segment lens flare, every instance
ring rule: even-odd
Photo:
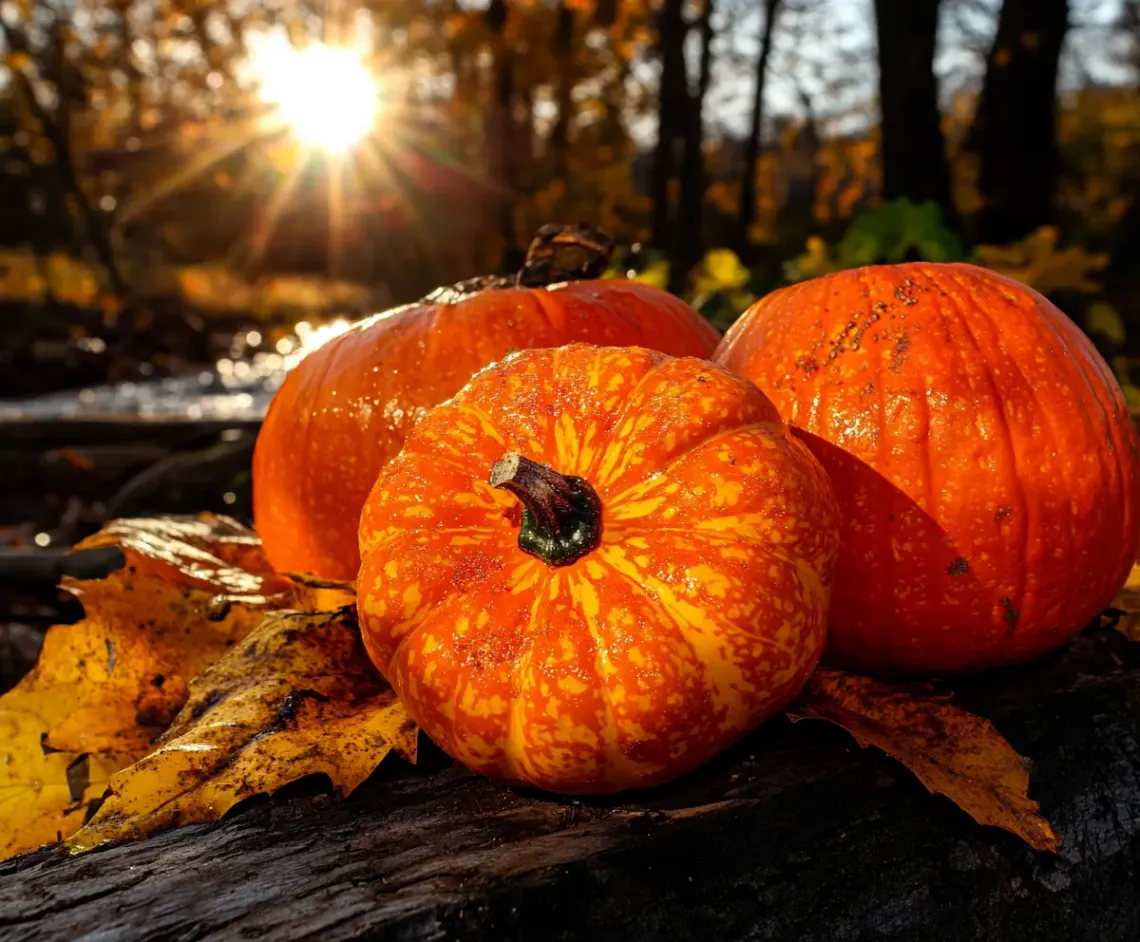
[[[379,92],[376,80],[352,48],[315,44],[298,50],[282,38],[260,44],[253,52],[251,64],[259,83],[261,99],[277,107],[280,117],[291,129],[300,143],[336,155],[347,151],[372,129],[379,109]]]

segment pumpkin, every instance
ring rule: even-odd
[[[421,728],[457,761],[493,779],[567,793],[604,793],[659,783],[694,768],[785,705],[807,680],[823,648],[830,580],[838,543],[837,507],[822,469],[754,386],[703,360],[671,357],[644,349],[575,346],[515,354],[479,373],[459,394],[424,417],[377,480],[361,515],[358,608],[365,648]]]
[[[253,463],[253,513],[268,558],[278,571],[306,572],[337,581],[354,579],[359,563],[355,536],[360,510],[381,466],[398,452],[408,431],[424,411],[455,394],[477,370],[514,350],[558,346],[575,341],[651,347],[670,354],[709,357],[720,334],[689,305],[663,290],[626,279],[601,279],[612,244],[598,233],[582,228],[544,227],[531,244],[525,266],[517,277],[480,279],[437,291],[420,302],[371,317],[310,354],[291,372],[272,401],[257,441]]]
[[[1108,367],[1082,332],[1042,295],[1004,276],[971,265],[914,263],[849,270],[777,291],[754,304],[728,332],[714,358],[764,389],[829,472],[843,511],[843,534],[826,658],[840,666],[871,672],[967,672],[1026,661],[1058,648],[1080,631],[1110,602],[1128,572],[1137,548],[1137,454],[1134,434],[1122,395]]]

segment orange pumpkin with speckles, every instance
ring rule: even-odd
[[[1088,625],[1124,582],[1138,547],[1138,472],[1134,431],[1114,376],[1087,338],[1062,312],[1036,292],[1008,278],[970,265],[917,263],[850,270],[778,291],[755,304],[726,335],[715,360],[749,378],[766,392],[828,470],[844,513],[843,545],[836,581],[827,657],[838,664],[872,672],[952,672],[1019,663],[1055,650]]]
[[[805,683],[823,649],[830,582],[838,543],[837,508],[824,470],[781,421],[770,401],[751,384],[700,359],[674,358],[642,348],[575,346],[515,354],[479,373],[455,398],[426,415],[379,477],[361,515],[358,609],[366,649],[422,729],[456,760],[495,779],[567,793],[605,793],[660,783],[692,769],[787,704]]]
[[[576,341],[652,347],[671,354],[709,357],[720,334],[687,303],[655,287],[623,279],[601,279],[611,245],[599,234],[587,229],[545,227],[531,245],[526,268],[514,279],[482,279],[436,292],[423,301],[367,319],[306,357],[290,374],[272,401],[258,439],[253,462],[253,507],[255,522],[268,558],[278,571],[308,572],[330,579],[352,580],[360,565],[355,536],[361,507],[382,465],[398,452],[410,428],[424,411],[450,397],[478,370],[514,350],[557,346]]]

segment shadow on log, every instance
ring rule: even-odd
[[[507,790],[454,767],[429,750],[416,771],[391,761],[345,802],[305,784],[237,808],[217,825],[187,827],[143,842],[70,858],[50,849],[0,864],[0,939],[232,940],[483,939],[493,940],[900,939],[1102,940],[1140,938],[1140,837],[1140,649],[1113,632],[1097,629],[1049,661],[958,684],[961,702],[989,718],[1034,765],[1032,793],[1064,839],[1059,856],[1036,853],[1003,831],[978,826],[945,799],[929,795],[905,770],[874,750],[862,750],[826,724],[773,722],[685,781],[631,799],[578,802]]]

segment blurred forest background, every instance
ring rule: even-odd
[[[513,269],[532,232],[542,223],[590,221],[630,247],[615,268],[683,293],[723,328],[755,297],[788,281],[873,261],[971,259],[1008,272],[1048,293],[1092,333],[1134,399],[1140,316],[1140,0],[270,0],[2,0],[0,21],[0,397],[193,369],[253,340],[272,354],[296,345],[287,330],[402,302],[474,274]],[[334,154],[298,140],[266,94],[268,51],[315,42],[351,46],[376,78],[378,109],[364,138]],[[348,87],[327,97],[330,114],[352,105]],[[219,323],[230,332],[221,347],[207,339]]]
[[[1094,337],[1135,407],[1140,396],[1140,0],[267,0],[0,0],[0,691],[32,664],[47,624],[78,617],[78,603],[56,590],[61,575],[88,572],[66,549],[113,517],[212,510],[250,517],[250,458],[264,407],[287,369],[354,318],[478,274],[513,271],[538,225],[591,222],[625,245],[611,271],[672,288],[724,328],[757,297],[788,282],[875,261],[968,259],[1008,273],[1049,295]]]

